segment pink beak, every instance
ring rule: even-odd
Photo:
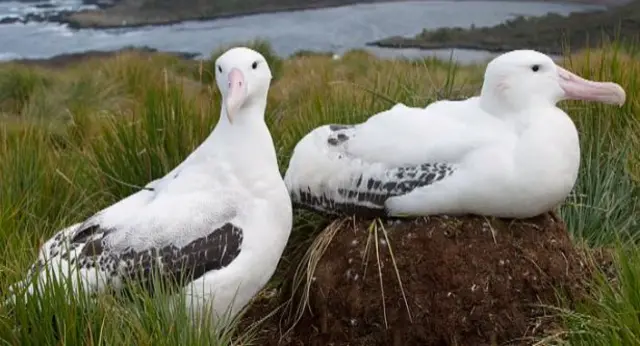
[[[243,73],[237,68],[233,68],[228,75],[228,91],[225,104],[227,116],[230,123],[233,123],[232,118],[240,107],[244,102],[246,97],[246,86]]]
[[[585,79],[557,65],[559,81],[561,87],[565,93],[565,99],[582,100],[587,100],[622,106],[626,98],[626,94],[623,88],[618,84],[610,82],[596,82]]]

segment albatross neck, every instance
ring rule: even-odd
[[[272,138],[268,128],[264,120],[264,114],[266,107],[266,98],[254,101],[246,104],[237,111],[230,122],[224,107],[223,107],[217,124],[215,128],[207,139],[205,145],[209,147],[206,151],[218,157],[222,156],[231,159],[235,162],[240,162],[247,161],[243,165],[251,165],[256,164],[277,166],[277,161]]]
[[[533,102],[530,98],[525,96],[507,100],[503,98],[497,97],[492,91],[483,90],[479,98],[479,105],[482,110],[512,127],[518,133],[524,131],[534,123],[539,122],[543,117],[538,116],[540,113],[555,112],[557,109],[554,104],[540,100],[540,102]]]
[[[216,128],[224,129],[224,131],[233,131],[238,130],[242,131],[257,125],[264,123],[264,117],[267,101],[266,96],[263,98],[256,98],[250,99],[241,107],[237,111],[233,118],[231,123],[227,115],[225,106],[221,108],[220,118],[216,127]],[[222,100],[222,104],[224,104],[224,100]]]

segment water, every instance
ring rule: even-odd
[[[39,14],[54,11],[58,12],[61,11],[77,11],[85,9],[91,9],[96,8],[96,6],[90,5],[83,5],[81,1],[75,0],[44,0],[42,1],[25,3],[14,1],[4,1],[0,2],[0,19],[7,18],[23,18],[28,14]]]
[[[452,51],[448,49],[437,50],[395,49],[385,49],[365,46],[366,43],[390,36],[413,36],[424,28],[484,26],[492,26],[519,15],[538,16],[551,12],[565,14],[576,11],[600,10],[605,7],[593,5],[514,1],[510,2],[488,1],[419,1],[366,4],[324,9],[254,15],[243,17],[196,22],[192,21],[168,26],[103,30],[85,29],[76,31],[51,23],[36,23],[0,25],[0,58],[44,58],[59,54],[89,50],[114,50],[131,45],[139,46],[144,45],[166,51],[194,52],[206,55],[222,45],[245,41],[260,37],[270,41],[278,54],[286,56],[300,50],[331,51],[339,54],[354,48],[365,48],[380,56],[391,57],[405,56],[410,57],[433,55],[448,59]],[[487,52],[455,49],[453,58],[463,63],[491,58],[492,54]]]

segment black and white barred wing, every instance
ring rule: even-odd
[[[455,175],[460,161],[470,152],[482,144],[495,140],[489,133],[471,131],[469,121],[461,121],[462,116],[440,114],[398,104],[389,110],[375,115],[364,123],[355,125],[326,125],[315,129],[307,135],[296,145],[284,180],[296,205],[334,214],[353,214],[367,216],[383,216],[387,214],[386,203],[390,198],[406,195],[418,189],[424,189],[442,182]]]
[[[288,180],[293,201],[300,206],[331,214],[356,215],[369,217],[387,215],[386,203],[390,198],[405,195],[419,188],[435,184],[455,173],[455,166],[441,163],[414,165],[395,167],[380,163],[371,164],[361,160],[352,158],[341,168],[335,166],[333,171],[315,181],[300,181],[290,176]]]
[[[12,287],[13,294],[32,294],[36,287],[44,288],[54,280],[58,283],[71,283],[73,292],[83,291],[89,293],[96,293],[113,290],[122,290],[132,284],[141,284],[145,289],[153,290],[152,281],[181,287],[213,270],[219,270],[229,265],[240,253],[243,240],[242,223],[232,209],[223,208],[213,213],[205,213],[206,205],[191,205],[187,202],[181,205],[178,199],[173,210],[167,210],[161,215],[150,215],[158,208],[148,207],[138,211],[140,215],[129,223],[118,226],[109,224],[108,220],[101,220],[100,215],[61,231],[45,243],[35,264],[31,268],[26,280]],[[193,214],[179,212],[193,209]]]

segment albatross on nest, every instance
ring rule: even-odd
[[[190,311],[200,311],[212,305],[214,317],[233,316],[263,287],[273,274],[289,236],[292,225],[292,210],[291,201],[279,171],[273,141],[264,120],[268,89],[272,75],[264,56],[248,48],[238,47],[228,50],[215,61],[217,86],[221,92],[223,105],[218,123],[207,139],[174,170],[162,178],[152,182],[144,189],[102,210],[85,220],[57,233],[42,246],[37,260],[27,273],[38,286],[47,283],[47,271],[55,278],[70,278],[76,294],[80,285],[89,293],[126,289],[131,282],[149,283],[151,274],[159,273],[161,279],[180,285]],[[12,288],[14,294],[33,293],[34,285],[27,279]]]
[[[567,197],[575,183],[579,169],[580,151],[578,133],[574,124],[567,114],[555,106],[558,101],[569,99],[590,100],[619,105],[625,102],[625,91],[618,84],[588,81],[555,64],[547,55],[531,50],[518,50],[499,55],[487,65],[481,95],[460,101],[437,101],[423,109],[398,104],[386,111],[376,114],[363,123],[352,125],[325,125],[312,130],[296,145],[284,180],[295,204],[331,214],[353,214],[367,216],[408,216],[476,214],[490,216],[520,218],[532,217],[553,209]]]

